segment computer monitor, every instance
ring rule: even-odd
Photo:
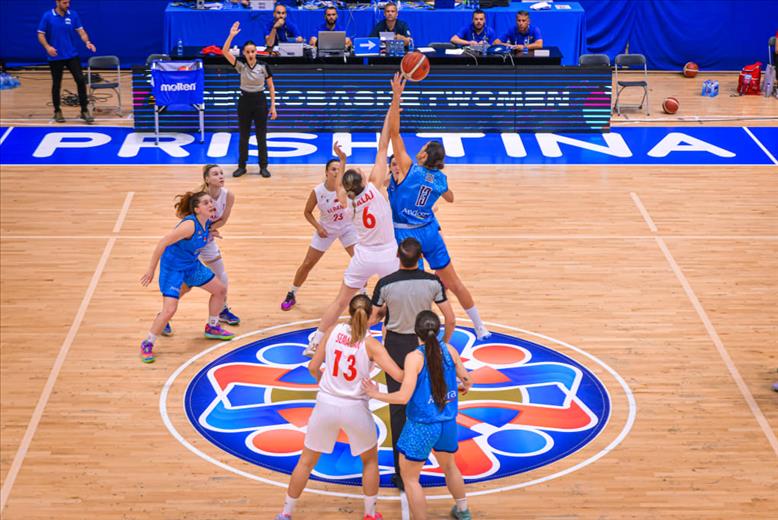
[[[383,41],[390,40],[394,40],[395,38],[395,33],[391,31],[381,31],[379,34],[380,40]]]
[[[280,56],[284,56],[299,57],[303,56],[303,43],[278,43],[278,51]]]
[[[343,31],[319,31],[317,41],[318,50],[319,54],[341,55],[345,52],[346,44],[346,33]]]

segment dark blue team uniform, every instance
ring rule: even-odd
[[[444,378],[447,388],[447,398],[444,406],[441,410],[434,401],[431,390],[431,384],[425,356],[423,368],[418,375],[416,388],[406,407],[406,422],[396,447],[409,460],[426,462],[431,450],[453,453],[458,450],[458,433],[456,421],[458,410],[458,399],[455,362],[451,356],[446,345],[442,343],[441,348],[442,353]],[[424,356],[426,347],[422,344],[417,350]]]
[[[207,221],[204,228],[194,215],[189,215],[180,221],[179,225],[188,220],[194,221],[195,230],[191,237],[179,241],[168,246],[163,253],[160,262],[159,285],[161,293],[166,297],[179,298],[182,284],[192,287],[201,286],[211,281],[215,275],[210,269],[199,261],[198,257],[201,250],[209,240],[211,221]]]
[[[448,191],[447,177],[442,171],[430,169],[414,163],[401,183],[397,184],[391,175],[388,190],[388,195],[393,215],[395,236],[398,244],[408,237],[416,238],[421,244],[423,255],[433,270],[443,269],[452,261],[440,232],[440,227],[432,208],[442,194]]]

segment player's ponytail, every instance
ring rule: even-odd
[[[217,164],[206,164],[203,168],[202,176],[203,178],[203,183],[201,187],[200,186],[200,191],[207,192],[209,188],[207,180],[210,175],[210,170],[213,168],[217,168],[220,166]]]
[[[200,201],[204,196],[208,196],[208,193],[204,191],[199,191],[197,192],[188,192],[176,196],[176,203],[173,205],[176,211],[176,215],[180,218],[184,218],[190,215],[194,214],[196,208]]]
[[[369,298],[363,294],[359,294],[352,298],[349,305],[349,314],[351,318],[350,322],[351,332],[351,344],[354,345],[364,340],[369,331],[369,317],[372,311],[372,304]]]
[[[429,169],[435,169],[439,170],[445,168],[445,149],[442,143],[435,141],[430,141],[426,146],[425,151],[427,156],[424,162],[423,166]]]
[[[364,190],[362,175],[355,169],[349,169],[344,174],[342,181],[343,187],[349,198],[354,199]]]
[[[424,342],[425,348],[425,357],[430,380],[431,392],[434,402],[440,410],[444,407],[448,390],[444,377],[441,345],[437,338],[440,327],[440,321],[437,315],[433,311],[426,310],[418,313],[415,324],[415,334]]]

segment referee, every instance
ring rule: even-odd
[[[260,175],[266,178],[271,176],[268,167],[267,143],[266,138],[268,110],[264,91],[266,83],[270,93],[271,102],[269,114],[271,119],[275,120],[277,116],[275,101],[275,90],[271,72],[268,64],[257,62],[257,49],[255,44],[250,40],[243,45],[243,58],[235,58],[230,52],[230,46],[234,37],[240,32],[239,22],[235,22],[232,26],[228,37],[223,46],[222,51],[224,56],[240,75],[240,85],[241,95],[238,102],[238,114],[240,135],[238,168],[233,172],[233,177],[239,177],[247,173],[246,166],[248,158],[248,144],[252,121],[255,128],[259,157]]]
[[[443,284],[436,275],[418,269],[419,261],[422,255],[420,243],[414,238],[405,238],[398,248],[398,256],[400,260],[400,270],[380,279],[375,288],[372,300],[373,308],[372,323],[385,319],[384,344],[391,357],[400,367],[404,367],[405,357],[419,346],[419,341],[414,331],[414,326],[418,313],[424,310],[431,310],[433,301],[438,307],[445,317],[444,342],[449,342],[455,327],[455,318],[451,305],[447,300]],[[399,475],[399,453],[396,447],[406,419],[406,405],[390,405],[390,418],[395,469],[392,481],[400,490],[405,489]],[[390,393],[400,390],[401,383],[396,381],[386,374],[386,384]]]

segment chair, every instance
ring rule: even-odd
[[[632,108],[643,109],[645,104],[645,109],[646,115],[650,115],[649,106],[648,87],[647,64],[645,56],[641,54],[618,54],[615,59],[615,65],[614,69],[617,88],[616,100],[614,105],[614,109],[619,116],[622,108]],[[620,105],[620,96],[623,90],[631,87],[638,87],[643,89],[643,96],[639,105]],[[643,80],[633,81],[619,81],[619,69],[627,69],[631,67],[639,67],[643,66]]]
[[[430,42],[427,47],[431,47],[436,50],[455,49],[456,47],[455,45],[449,42]]]
[[[610,60],[608,55],[604,54],[582,54],[579,58],[579,66],[592,67],[596,67],[601,66],[610,67]]]
[[[147,57],[146,62],[146,66],[149,67],[153,61],[159,60],[164,61],[171,61],[171,57],[167,54],[152,54]]]
[[[93,112],[96,100],[94,94],[99,90],[112,89],[116,94],[118,102],[117,106],[119,115],[121,115],[122,108],[121,99],[121,83],[120,62],[117,56],[109,55],[111,56],[98,56],[90,57],[88,61],[87,80],[87,84],[89,91]],[[109,69],[116,67],[116,82],[102,81],[98,83],[93,81],[92,74],[92,68],[99,69]]]

